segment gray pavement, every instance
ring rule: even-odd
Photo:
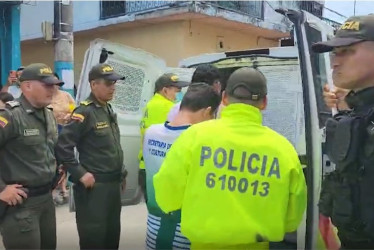
[[[144,202],[138,205],[122,207],[121,220],[122,229],[121,232],[120,249],[142,250],[145,249],[146,221],[147,210]],[[56,207],[57,231],[57,249],[75,250],[79,249],[79,240],[75,222],[75,213],[70,213],[67,205]],[[0,245],[0,249],[4,249],[1,239]]]

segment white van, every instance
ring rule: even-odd
[[[165,72],[174,72],[179,74],[186,80],[190,80],[196,66],[203,63],[211,63],[219,68],[225,79],[236,69],[244,66],[257,68],[262,71],[268,80],[268,91],[269,101],[268,108],[264,113],[264,123],[285,136],[293,143],[303,163],[308,187],[308,206],[304,221],[297,232],[297,249],[315,249],[318,235],[318,202],[323,172],[332,166],[322,152],[324,137],[323,129],[325,120],[332,114],[323,102],[322,93],[322,86],[329,81],[331,85],[330,59],[328,54],[315,54],[310,51],[311,44],[318,41],[323,41],[333,34],[333,29],[316,17],[306,12],[290,11],[282,12],[294,23],[295,45],[290,47],[280,47],[221,53],[207,54],[185,59],[180,62],[180,68],[168,68],[164,60],[144,51],[98,39],[93,41],[86,53],[77,93],[77,103],[87,98],[90,92],[90,87],[88,81],[88,73],[92,66],[100,62],[106,62],[113,66],[116,71],[127,77],[125,81],[118,83],[116,93],[112,103],[114,109],[117,113],[121,135],[121,142],[124,153],[125,165],[128,171],[127,188],[123,196],[123,205],[129,205],[138,203],[142,197],[138,182],[138,161],[137,157],[140,146],[140,130],[139,126],[142,115],[142,111],[148,101],[153,95],[155,80]]]

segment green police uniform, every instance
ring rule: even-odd
[[[121,183],[124,170],[123,167],[123,153],[120,142],[120,133],[116,115],[113,111],[110,104],[101,105],[92,93],[87,100],[82,102],[79,107],[75,109],[72,115],[72,121],[64,127],[60,133],[56,149],[56,155],[59,163],[63,164],[71,175],[71,180],[74,184],[74,194],[76,210],[76,216],[78,231],[80,239],[80,247],[83,249],[117,249],[119,244],[120,232],[121,194]],[[93,188],[87,189],[79,180],[87,172],[93,173],[95,180]],[[92,70],[105,69],[106,72],[116,73],[109,69],[110,65],[100,65]],[[75,157],[74,146],[79,153],[79,164]]]
[[[1,223],[1,232],[5,248],[10,249],[30,248],[35,249],[45,248],[56,249],[56,228],[55,209],[51,193],[52,184],[56,171],[56,162],[54,154],[54,148],[57,141],[57,125],[51,109],[47,108],[35,109],[23,95],[16,101],[8,102],[5,108],[0,110],[0,163],[1,169],[0,190],[4,189],[6,185],[15,184],[20,184],[28,190],[28,197],[22,204],[8,207]],[[43,64],[33,64],[25,68],[24,75],[20,81],[37,80],[42,81],[46,84],[57,84],[61,82],[54,79],[51,69]]]

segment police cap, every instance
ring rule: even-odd
[[[156,80],[155,87],[156,92],[161,90],[162,88],[166,87],[170,87],[172,86],[180,88],[185,87],[189,85],[189,82],[183,81],[180,80],[178,75],[177,75],[173,73],[165,73]]]
[[[233,72],[230,76],[227,82],[226,90],[225,90],[228,95],[235,98],[243,100],[248,100],[257,101],[263,99],[267,94],[267,84],[265,76],[259,71],[253,68],[243,67]]]
[[[323,42],[319,42],[312,45],[312,49],[314,52],[321,53],[332,51],[336,47],[349,46],[359,42],[366,41],[374,41],[374,14],[362,16],[355,16],[348,18],[345,22],[339,29],[336,33],[335,37],[330,40]]]
[[[57,85],[62,86],[64,83],[60,80],[56,78],[53,72],[50,67],[45,64],[41,63],[33,63],[35,64],[31,64],[24,68],[22,73],[20,77],[20,82],[29,81],[38,81],[42,82],[46,84]]]
[[[123,80],[126,78],[123,76],[121,76],[114,71],[113,67],[108,64],[98,64],[93,67],[92,68],[89,73],[89,81],[101,79],[112,81]]]

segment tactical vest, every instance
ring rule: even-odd
[[[326,152],[332,162],[336,164],[336,170],[324,179],[320,208],[325,215],[330,216],[334,225],[340,230],[352,232],[353,240],[374,239],[374,88],[369,88],[358,92],[350,92],[346,98],[347,102],[352,109],[351,111],[342,112],[327,120],[326,125]]]

